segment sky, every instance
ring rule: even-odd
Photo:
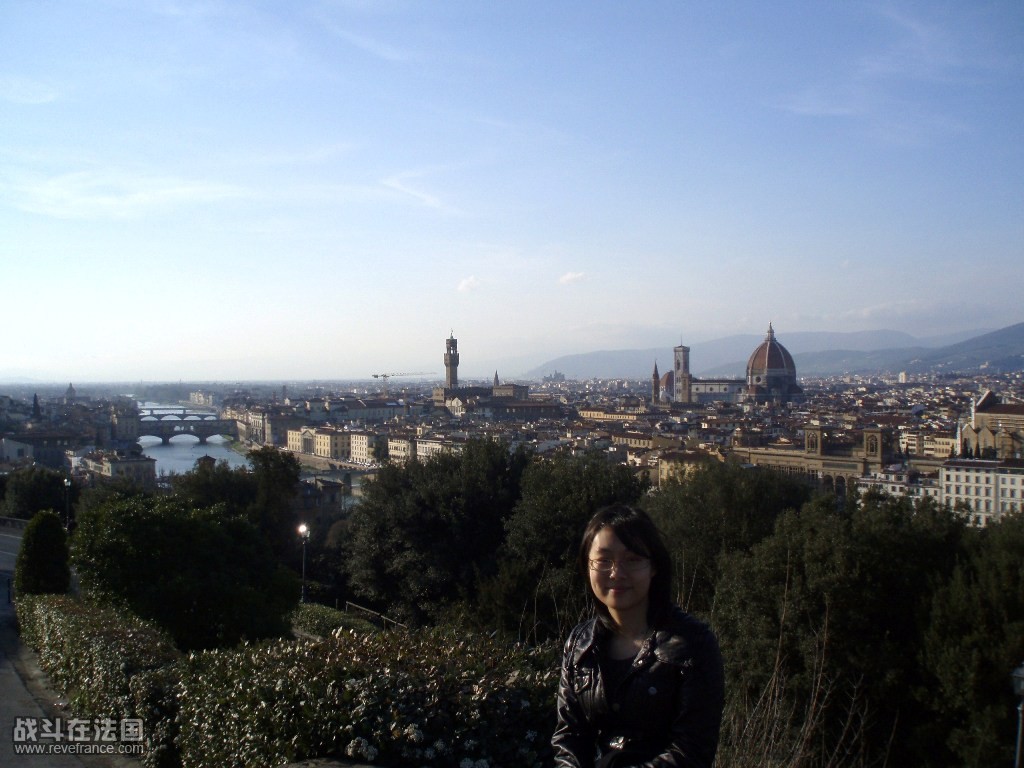
[[[454,333],[461,353],[460,375],[515,375],[556,356],[601,350],[665,347],[774,328],[781,343],[788,331],[893,329],[919,336],[1004,327],[1024,319],[1024,3],[1010,1],[748,2],[269,0],[2,0],[0,15],[0,378],[70,381],[345,379],[388,373],[443,374],[444,340]]]

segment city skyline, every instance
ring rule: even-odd
[[[0,12],[0,242],[7,332],[0,377],[53,381],[365,379],[375,372],[442,372],[443,339],[454,330],[468,371],[512,376],[557,356],[600,350],[671,346],[763,331],[770,320],[778,332],[890,329],[923,336],[1016,324],[1024,293],[1024,160],[1018,134],[1024,121],[1024,9],[1017,3],[684,4],[313,2],[8,2]]]

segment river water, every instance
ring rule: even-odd
[[[225,438],[217,436],[209,438],[205,444],[200,444],[198,438],[191,435],[182,435],[171,438],[169,444],[163,444],[159,437],[141,437],[138,441],[144,455],[156,460],[156,472],[158,476],[174,473],[181,474],[194,470],[196,460],[208,455],[218,461],[225,460],[232,467],[246,467],[250,464],[244,456],[231,449],[230,442]],[[181,414],[181,405],[168,405],[152,402],[139,403],[144,410],[152,408],[174,410]]]
[[[145,455],[156,460],[156,472],[158,476],[173,473],[182,474],[193,470],[197,459],[208,456],[218,460],[226,460],[231,467],[248,467],[248,459],[231,449],[229,441],[221,437],[210,437],[206,444],[200,444],[198,438],[188,435],[173,437],[169,444],[164,445],[159,437],[142,437],[138,441]]]

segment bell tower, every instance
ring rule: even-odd
[[[673,348],[674,358],[674,391],[672,401],[687,404],[691,402],[691,386],[692,380],[689,368],[689,356],[690,348],[684,345],[680,345]]]
[[[459,355],[457,349],[457,339],[455,339],[452,331],[449,337],[446,341],[446,351],[444,357],[444,362],[446,374],[445,379],[445,387],[448,389],[454,389],[458,388],[458,375],[457,371],[459,363]]]

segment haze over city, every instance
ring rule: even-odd
[[[0,254],[6,334],[0,376],[62,381],[198,379],[365,378],[375,372],[442,372],[443,339],[455,331],[467,373],[514,375],[559,354],[691,343],[738,333],[762,333],[770,320],[777,332],[893,329],[923,336],[1019,323],[1024,290],[1024,48],[1024,7],[1019,2],[677,3],[151,2],[115,0],[50,4],[15,0],[0,7]]]

